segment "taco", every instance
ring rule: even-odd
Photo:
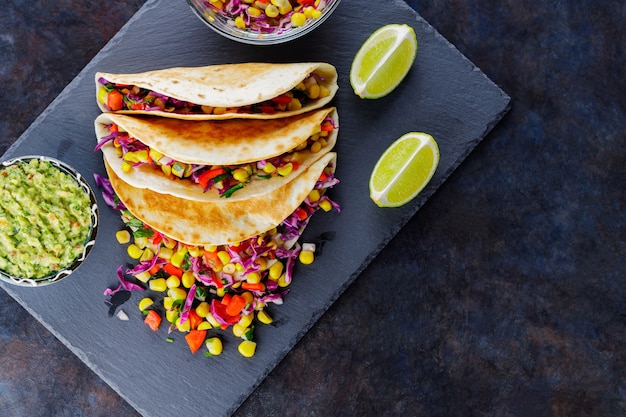
[[[111,186],[119,199],[132,215],[160,233],[182,243],[199,246],[220,245],[237,243],[266,232],[280,225],[298,231],[305,227],[311,214],[319,208],[329,204],[329,199],[324,194],[326,189],[333,186],[337,181],[334,177],[336,154],[330,151],[322,156],[304,171],[282,186],[262,195],[244,200],[227,200],[213,203],[186,199],[167,194],[162,194],[147,188],[136,188],[123,181],[105,160],[105,165]]]
[[[287,118],[264,120],[244,120],[192,121],[163,118],[142,118],[103,112],[94,122],[98,144],[95,149],[102,149],[104,158],[116,175],[132,186],[138,188],[149,188],[154,191],[196,201],[240,200],[268,193],[286,184],[334,147],[338,133],[338,116],[335,108],[326,108]]]
[[[104,112],[114,112],[130,114],[147,114],[172,118],[200,120],[242,118],[279,118],[299,114],[325,106],[332,100],[338,89],[336,67],[326,63],[295,63],[281,64],[259,63],[240,63],[197,67],[178,67],[131,74],[121,74],[97,72],[95,78],[98,107]]]

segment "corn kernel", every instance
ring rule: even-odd
[[[164,155],[158,151],[152,148],[150,148],[149,153],[150,158],[154,161],[157,161],[163,157]]]
[[[168,288],[177,288],[179,287],[181,283],[180,279],[176,276],[172,275],[173,276],[169,276],[166,280],[166,284]]]
[[[252,341],[246,340],[244,340],[239,344],[238,349],[239,353],[243,356],[248,358],[254,356],[256,348],[256,343]]]
[[[256,7],[252,7],[252,6],[248,8],[248,14],[253,17],[258,17],[261,15],[262,11],[262,10]]]
[[[158,292],[162,292],[166,290],[167,289],[166,280],[163,278],[156,278],[149,281],[149,286],[150,290]]]
[[[323,98],[329,96],[330,94],[330,89],[329,89],[325,86],[321,85],[323,86],[320,86],[320,94],[319,98]]]
[[[332,209],[332,205],[329,200],[325,199],[326,200],[322,200],[319,204],[319,207],[326,212],[328,212]]]
[[[163,173],[167,176],[171,175],[171,166],[169,165],[164,164],[160,166]]]
[[[272,265],[269,270],[269,278],[275,281],[279,279],[283,272],[284,266],[282,262],[278,261],[273,264]]]
[[[245,29],[246,25],[246,24],[242,16],[237,16],[235,19],[235,26],[240,29]]]
[[[191,246],[193,247],[189,247],[188,252],[192,257],[198,257],[202,255],[204,251],[200,246]]]
[[[277,171],[278,175],[283,176],[283,177],[289,175],[293,170],[293,164],[290,162],[278,168]]]
[[[218,115],[221,114],[225,114],[227,110],[225,107],[215,107],[213,113],[214,114]]]
[[[243,326],[238,323],[237,323],[232,326],[232,331],[234,336],[237,337],[242,337],[245,333],[247,329],[247,327],[245,326]]]
[[[268,162],[267,161],[263,169],[264,172],[269,174],[273,173],[276,169],[274,165],[272,163]]]
[[[322,147],[322,144],[318,141],[316,142],[315,142],[311,145],[310,150],[312,153],[316,153],[320,151]]]
[[[120,230],[116,232],[115,236],[117,241],[121,244],[125,244],[130,242],[130,238],[131,236],[129,231],[127,230]]]
[[[186,253],[187,255],[187,250],[185,249],[180,249],[175,252],[171,255],[170,261],[173,265],[179,268],[180,268],[184,260]]]
[[[273,320],[271,316],[264,310],[261,310],[257,312],[257,318],[259,321],[260,322],[264,324],[269,324],[273,322]]]
[[[287,106],[288,110],[299,110],[302,108],[302,104],[299,99],[295,98],[289,102]]]
[[[237,181],[243,183],[247,181],[249,177],[248,172],[243,168],[236,168],[232,173],[233,178]]]
[[[223,265],[229,264],[231,260],[231,257],[228,251],[223,250],[217,252],[217,256]]]
[[[253,303],[254,297],[251,292],[247,291],[241,294],[241,296],[246,300],[247,304]]]
[[[142,249],[146,248],[149,242],[147,237],[137,237],[139,238],[135,238],[134,243],[137,246]]]
[[[181,281],[182,285],[186,288],[190,288],[194,284],[196,279],[194,273],[191,271],[185,271],[182,276]]]
[[[137,158],[136,157],[135,152],[130,151],[123,154],[123,160],[128,162],[130,163],[134,163],[138,162]]]
[[[179,315],[177,311],[173,310],[167,310],[165,314],[166,320],[171,323],[173,323],[178,319]]]
[[[245,328],[249,327],[252,323],[254,316],[253,312],[248,314],[243,314],[238,322],[238,324],[239,324]]]
[[[311,18],[316,19],[320,18],[322,14],[323,13],[319,10],[316,9],[311,12]]]
[[[320,92],[320,86],[317,84],[312,84],[307,91],[309,98],[314,99],[315,99],[319,98]]]
[[[178,287],[176,288],[170,288],[167,290],[168,296],[172,297],[175,301],[178,300],[185,300],[187,296],[187,292],[182,288]]]
[[[225,273],[229,274],[233,274],[236,272],[236,268],[235,264],[231,263],[229,263],[224,265],[222,271]]]
[[[221,287],[216,289],[216,294],[218,297],[222,297],[224,296],[226,291],[224,287]]]
[[[261,276],[258,272],[254,271],[256,272],[251,272],[246,275],[246,279],[248,283],[255,284],[257,284],[261,282]]]
[[[278,16],[279,15],[279,11],[277,7],[273,4],[268,4],[265,8],[265,13],[268,17],[273,18]]]
[[[208,312],[206,318],[206,319],[214,328],[218,328],[221,326],[210,312]]]
[[[137,162],[147,163],[149,161],[148,150],[146,149],[143,150],[135,151],[135,157],[137,160]]]
[[[144,283],[148,282],[152,276],[149,271],[144,271],[134,275],[135,277],[135,278]]]
[[[311,6],[308,6],[303,9],[303,12],[306,18],[311,18],[313,17],[313,13],[315,10],[315,8]]]
[[[140,248],[135,244],[130,244],[127,248],[127,252],[130,257],[134,259],[139,259],[143,253],[143,250]]]
[[[173,252],[171,248],[165,247],[161,247],[159,254],[159,257],[166,260],[170,260],[173,254]]]
[[[152,299],[148,297],[145,297],[140,300],[138,304],[138,307],[140,311],[143,311],[149,308],[154,303]]]
[[[307,18],[304,13],[300,12],[297,12],[292,15],[291,20],[292,25],[298,27],[296,26],[301,26],[305,24],[307,19]]]
[[[309,197],[309,202],[313,203],[318,202],[321,196],[319,190],[315,189],[313,189],[309,194],[308,199]]]
[[[210,311],[210,305],[208,302],[204,301],[197,306],[195,310],[199,317],[204,318],[206,318]]]
[[[314,259],[314,252],[312,251],[306,250],[302,250],[299,255],[298,257],[300,262],[303,264],[307,265],[313,263]]]
[[[282,274],[277,281],[278,285],[283,288],[289,286],[290,284],[291,283],[286,280],[286,274]]]
[[[206,321],[202,321],[197,327],[197,330],[208,330],[213,328],[213,327],[210,323]]]
[[[191,328],[190,324],[190,320],[185,320],[183,323],[180,317],[178,317],[175,323],[178,330],[182,332],[187,332],[192,329]]]
[[[171,310],[173,306],[174,299],[170,297],[167,296],[163,298],[163,305],[166,311],[167,310]]]
[[[126,173],[127,173],[131,172],[132,168],[132,165],[126,161],[123,161],[122,164],[122,171]]]
[[[282,6],[279,6],[278,9],[280,14],[282,15],[286,15],[292,11],[293,9],[292,5],[288,2],[290,1],[285,1]]]
[[[152,249],[146,247],[143,251],[143,252],[140,258],[140,261],[144,262],[147,261],[151,261],[155,255],[155,254],[152,250]]]
[[[211,355],[216,356],[221,354],[223,350],[223,347],[221,339],[217,337],[211,337],[206,340],[205,345],[208,351]]]

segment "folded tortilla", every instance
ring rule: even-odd
[[[298,162],[290,173],[283,176],[273,175],[268,178],[262,170],[253,173],[240,189],[227,198],[222,197],[215,186],[207,190],[190,179],[180,179],[172,175],[166,175],[160,167],[151,163],[140,164],[128,170],[123,169],[123,162],[111,140],[101,147],[105,161],[118,177],[135,188],[148,188],[156,192],[196,201],[213,202],[228,200],[241,200],[266,194],[286,184],[334,147],[338,133],[338,115],[335,108],[326,108],[287,118],[262,120],[243,120],[193,121],[163,118],[142,118],[110,113],[100,114],[95,121],[96,135],[99,141],[110,135],[108,126],[114,123],[131,137],[170,159],[197,167],[204,166],[198,173],[208,170],[212,167],[226,167],[231,171],[241,166],[256,169],[258,161],[275,160],[286,161],[293,156],[289,153],[299,147],[313,142],[311,136],[320,133],[321,126],[330,118],[334,127],[323,139],[321,148],[315,152],[309,147],[298,151]]]
[[[121,180],[105,160],[105,165],[112,187],[119,198],[133,215],[151,227],[171,238],[186,244],[207,246],[212,245],[235,244],[270,230],[277,226],[294,212],[307,197],[325,171],[334,172],[336,161],[336,153],[330,151],[285,185],[267,194],[245,200],[232,201],[228,200],[214,203],[184,199],[167,194],[161,194],[147,188],[136,188]]]
[[[279,118],[307,112],[324,106],[332,100],[338,89],[336,68],[329,63],[289,63],[285,64],[253,63],[226,64],[201,67],[180,67],[163,69],[131,74],[121,74],[102,72],[96,72],[95,79],[98,105],[103,112],[115,111],[119,113],[134,114],[150,114],[163,117],[200,120],[242,118]],[[156,94],[172,98],[163,109],[153,105],[139,105],[134,109],[125,108],[117,110],[106,107],[106,94],[103,89],[104,82],[125,86],[130,89],[134,86],[139,87],[144,92],[150,91]],[[296,97],[301,97],[299,85],[303,81],[308,84],[315,81],[329,91],[326,96],[319,98],[304,98],[301,108],[273,111],[268,110],[268,106],[278,97],[290,92]],[[183,109],[173,110],[171,105],[177,100],[186,103]]]

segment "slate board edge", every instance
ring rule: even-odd
[[[286,356],[319,319],[378,255],[415,214],[432,193],[443,183],[475,148],[473,147],[465,154],[460,157],[442,176],[438,184],[429,184],[429,189],[433,190],[407,213],[386,236],[377,247],[349,277],[323,308],[314,314],[312,318],[286,347],[282,359]],[[96,66],[100,56],[105,54],[116,46],[128,30],[130,26],[146,12],[155,7],[159,0],[148,0],[144,5],[90,61],[64,89],[5,153],[1,159],[11,157],[13,153],[29,136],[30,131],[39,125],[71,91],[73,86],[91,73],[90,69]],[[35,312],[9,287],[2,287],[37,320],[86,364],[99,376],[104,375],[93,362],[88,360],[86,353],[71,344],[58,332],[47,323],[45,318]],[[478,145],[493,128],[506,114],[510,108],[510,97],[498,86],[481,71],[463,54],[459,50],[459,55],[469,62],[475,69],[480,71],[483,78],[500,90],[502,96],[506,101],[506,105],[498,116],[490,123],[486,127],[484,131],[478,138],[475,145]],[[114,382],[108,378],[104,377],[106,383],[128,402],[141,414],[147,414],[132,399],[125,395]],[[412,9],[402,0],[393,0],[396,4],[410,9],[418,23],[430,26],[419,14]],[[238,400],[228,411],[230,415],[241,405],[250,394],[250,392],[241,394]],[[253,389],[257,388],[274,367],[268,367],[253,384]],[[447,41],[434,27],[431,32],[452,48],[457,49],[454,45]]]

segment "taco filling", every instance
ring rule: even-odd
[[[307,103],[330,96],[332,91],[324,84],[325,78],[315,73],[311,73],[292,90],[271,99],[259,103],[238,107],[216,107],[197,104],[181,100],[135,85],[118,84],[109,81],[102,77],[98,78],[97,100],[108,111],[136,110],[143,111],[160,111],[177,114],[205,114],[220,115],[226,113],[249,114],[260,114],[271,115],[283,112],[301,110]]]
[[[336,129],[335,121],[330,117],[326,117],[321,124],[316,132],[295,148],[281,155],[254,162],[234,165],[207,165],[182,162],[165,155],[133,137],[115,122],[108,123],[105,127],[109,134],[101,138],[95,150],[97,150],[107,143],[112,142],[118,157],[122,159],[122,171],[127,172],[145,165],[149,165],[158,169],[166,176],[174,180],[183,180],[198,186],[205,192],[215,189],[222,198],[229,198],[237,191],[244,188],[253,179],[269,179],[276,176],[285,177],[298,170],[302,161],[302,152],[316,153],[326,146],[329,133]]]

